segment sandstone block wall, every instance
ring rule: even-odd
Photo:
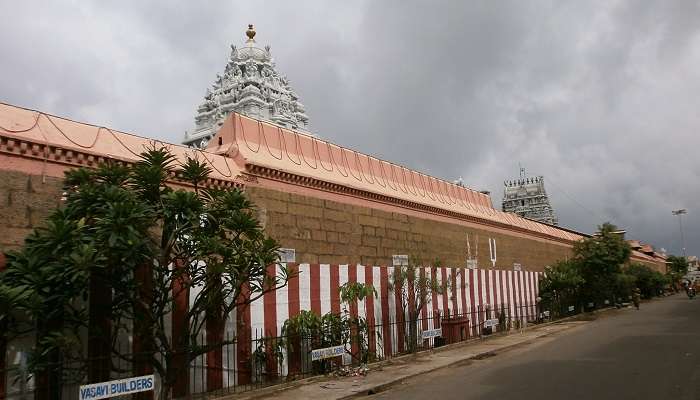
[[[478,264],[480,268],[491,268],[488,239],[496,239],[497,256],[496,269],[513,269],[513,263],[520,263],[525,270],[542,271],[545,266],[570,256],[570,248],[564,245],[493,232],[483,228],[479,229],[407,215],[400,212],[391,212],[291,193],[260,187],[248,187],[246,191],[259,208],[261,219],[268,233],[281,242],[282,246],[296,249],[296,263],[324,263],[378,265],[391,265],[392,255],[403,254],[419,257],[426,262],[438,259],[444,266],[465,267],[467,250],[467,235],[469,235],[472,254],[478,250]]]
[[[663,274],[667,273],[667,268],[664,262],[660,261],[656,262],[653,262],[645,260],[636,259],[632,258],[629,263],[639,263],[645,265],[650,268],[654,270]]]
[[[526,270],[539,271],[558,260],[570,257],[570,248],[564,245],[495,232],[482,228],[475,228],[366,207],[348,204],[261,187],[251,186],[246,191],[259,208],[261,219],[268,233],[281,242],[282,246],[296,249],[296,262],[305,263],[361,264],[366,265],[390,265],[393,254],[405,254],[418,257],[427,262],[439,259],[444,266],[464,267],[467,249],[466,241],[469,234],[472,255],[478,252],[479,268],[491,268],[488,239],[496,239],[497,249],[496,269],[513,269],[513,263],[520,263]],[[14,171],[0,170],[0,252],[18,248],[32,229],[41,225],[55,207],[59,206],[62,192],[62,179]],[[666,267],[657,263],[641,261],[664,273]]]
[[[26,236],[36,227],[40,226],[54,209],[59,205],[62,192],[62,180],[54,177],[27,174],[22,172],[0,170],[0,253],[17,248],[22,245]]]

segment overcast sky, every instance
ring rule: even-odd
[[[421,2],[399,1],[114,1],[0,1],[0,101],[173,142],[181,142],[184,131],[193,128],[195,109],[217,74],[223,71],[232,44],[242,45],[248,22],[256,24],[258,44],[270,44],[280,72],[286,74],[307,109],[313,131],[323,138],[451,181],[461,176],[469,187],[492,191],[493,205],[500,207],[504,180],[517,177],[520,162],[529,174],[542,175],[561,225],[589,233],[607,219],[628,230],[628,236],[680,254],[679,220],[671,215],[671,209],[688,208],[684,223],[688,254],[700,254],[700,206],[700,161],[700,1],[483,1]]]

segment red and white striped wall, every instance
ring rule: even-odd
[[[290,279],[287,286],[265,295],[250,305],[250,328],[253,334],[263,332],[265,336],[278,336],[285,321],[291,316],[297,315],[301,310],[309,310],[321,315],[331,311],[337,313],[341,311],[339,288],[348,282],[357,282],[372,285],[377,293],[377,297],[358,302],[356,311],[359,316],[366,317],[377,324],[383,324],[396,318],[397,301],[401,301],[395,295],[396,288],[390,288],[394,267],[376,266],[321,264],[287,264],[286,268],[297,270],[297,275]],[[511,305],[511,315],[516,311],[512,308],[518,305],[535,306],[538,293],[538,282],[540,274],[536,272],[474,269],[443,267],[431,268],[427,267],[421,272],[431,276],[435,274],[438,282],[449,281],[446,293],[433,295],[425,309],[428,312],[440,311],[440,315],[464,313],[476,307]]]
[[[286,264],[287,269],[298,271],[285,287],[265,294],[245,308],[237,309],[220,329],[225,332],[211,332],[214,343],[222,336],[227,339],[235,337],[239,343],[197,358],[189,370],[190,389],[195,393],[252,382],[250,358],[256,348],[255,339],[280,336],[284,322],[304,309],[322,315],[330,312],[341,313],[340,287],[349,281],[373,285],[377,295],[349,306],[350,315],[367,317],[368,325],[375,327],[373,337],[369,339],[370,347],[379,357],[403,351],[405,347],[404,325],[405,316],[401,315],[401,291],[391,284],[394,267],[376,266],[320,264]],[[421,269],[420,273],[441,282],[447,282],[447,293],[433,293],[428,303],[421,311],[420,330],[437,328],[430,316],[464,314],[468,316],[473,335],[478,334],[476,326],[487,317],[482,310],[506,307],[511,317],[518,318],[535,315],[540,273],[524,271],[486,270],[442,267]],[[292,367],[286,358],[281,366],[268,364],[267,368],[278,369],[277,373],[285,376]],[[174,326],[179,319],[169,314],[165,324]],[[278,274],[281,266],[269,266],[268,274]],[[6,389],[4,385],[10,377],[0,377],[0,389]],[[209,340],[209,335],[205,332],[202,340]],[[177,301],[188,301],[178,295]],[[197,295],[193,290],[191,296]]]
[[[401,324],[389,324],[405,318],[401,314],[401,296],[399,290],[391,285],[394,267],[381,266],[319,264],[290,264],[285,267],[298,273],[289,281],[287,286],[266,294],[229,319],[226,329],[238,337],[241,343],[254,338],[281,336],[282,327],[287,319],[298,314],[302,310],[309,310],[321,315],[329,312],[340,313],[341,309],[339,288],[347,282],[357,282],[372,285],[378,293],[376,297],[365,299],[350,307],[350,314],[366,317],[370,326],[378,324],[374,347],[379,356],[390,349],[396,352],[404,349],[404,336],[399,331]],[[473,311],[481,308],[500,309],[503,305],[514,318],[522,318],[526,315],[535,315],[540,273],[527,271],[490,270],[443,267],[432,268],[426,267],[420,272],[441,282],[449,282],[446,293],[433,293],[428,303],[421,312],[421,318],[438,313],[442,315],[469,314],[473,334],[477,334],[477,325],[486,317]],[[239,348],[224,355],[224,360],[231,360],[231,365],[255,351],[252,341],[250,350]],[[241,382],[241,378],[233,375],[224,378],[224,386]],[[433,319],[422,321],[422,329],[432,329]],[[279,273],[280,266],[270,266],[269,274]],[[286,360],[279,373],[286,374],[288,368]]]

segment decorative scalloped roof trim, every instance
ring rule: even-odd
[[[107,157],[92,153],[59,147],[6,136],[0,131],[0,153],[8,154],[21,157],[54,164],[58,164],[78,168],[82,167],[95,168],[100,164],[109,161],[114,161],[123,165],[131,165],[136,162],[133,160],[122,159],[111,157]],[[243,189],[245,185],[243,182],[249,178],[238,175],[235,180],[227,180],[212,178],[207,179],[204,185],[219,188],[238,188]],[[180,174],[176,172],[171,174],[170,181],[182,186],[192,186],[190,183],[180,178]]]
[[[493,226],[512,226],[515,231],[528,232],[537,236],[553,238],[566,242],[577,240],[585,235],[523,219],[494,209],[486,195],[404,167],[336,145],[302,133],[270,125],[266,123],[233,113],[225,122],[207,150],[232,157],[240,167],[250,172],[252,166],[269,170],[266,174],[285,180],[294,175],[293,182],[301,182],[303,177],[315,182],[316,187],[328,187],[321,181],[347,188],[342,192],[373,199],[378,199],[391,204],[402,204],[408,207],[423,210],[443,210],[434,212],[445,215],[455,215],[459,220],[467,217],[489,222]],[[309,157],[314,157],[324,168],[312,168],[318,164],[310,162]],[[302,151],[306,163],[299,157]]]
[[[236,144],[238,149],[243,152],[244,157],[254,155],[271,158],[283,164],[289,163],[294,169],[308,169],[317,173],[322,172],[318,165],[330,175],[340,174],[342,178],[349,178],[359,184],[374,185],[385,190],[390,190],[415,197],[421,197],[447,205],[462,204],[458,199],[475,206],[493,209],[489,197],[472,189],[457,186],[451,183],[366,154],[331,143],[303,133],[272,125],[264,122],[233,113],[222,127],[221,131],[233,126],[234,140],[228,145]],[[220,154],[224,152],[216,141],[211,141],[208,149]],[[309,158],[315,158],[312,166]]]
[[[101,162],[112,160],[127,164],[135,162],[138,158],[138,152],[150,143],[160,144],[169,148],[180,162],[187,156],[203,158],[214,172],[206,184],[218,187],[242,187],[240,171],[229,158],[181,146],[145,138],[99,126],[79,122],[7,104],[0,102],[0,152],[22,157],[40,160],[44,163],[60,164],[72,167],[95,167]],[[181,185],[188,186],[185,182],[173,175],[172,181]]]

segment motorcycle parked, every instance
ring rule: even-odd
[[[693,299],[695,297],[696,293],[696,292],[695,288],[691,286],[692,287],[690,287],[686,289],[686,293],[689,299]]]

